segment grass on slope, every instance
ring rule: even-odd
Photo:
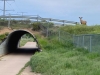
[[[32,57],[30,61],[30,64],[33,72],[41,73],[43,75],[100,75],[100,55],[97,53],[90,53],[86,50],[78,48],[73,47],[72,44],[66,43],[66,45],[57,41],[54,39],[47,41],[49,40],[41,38],[40,40],[39,38],[39,41],[41,44],[43,52],[39,53],[37,53],[34,55]]]
[[[66,25],[68,26],[61,27],[61,30],[63,30],[72,34],[93,34],[100,33],[100,25],[90,26],[78,25],[74,26],[70,25]]]

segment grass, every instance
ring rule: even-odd
[[[49,40],[45,39],[41,38],[40,40],[39,38],[39,41],[42,47],[43,52],[39,53],[37,53],[31,58],[30,63],[31,67],[33,72],[41,73],[43,75],[99,75],[100,73],[100,55],[97,53],[90,53],[86,50],[81,48],[76,48],[71,44],[67,43],[65,46],[65,44],[58,41],[54,39],[47,41]]]
[[[100,25],[90,26],[77,25],[76,26],[68,25],[66,26],[60,28],[60,29],[70,33],[73,34],[95,34],[100,33]]]
[[[10,27],[13,29],[21,29],[28,28],[32,28],[32,26],[28,24],[16,24],[12,25],[11,23]],[[0,30],[1,30],[6,27],[7,29],[8,25],[9,24],[5,25],[0,25]]]
[[[4,33],[6,34],[1,34],[0,37],[0,42],[1,42],[7,37],[9,33]]]
[[[24,46],[27,42],[33,42],[33,38],[22,38],[20,41],[20,46]]]

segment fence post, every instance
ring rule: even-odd
[[[92,47],[91,49],[92,45],[91,47],[92,41],[92,36],[90,36],[90,52],[92,51]]]
[[[78,35],[78,46],[79,48],[79,43],[80,37]]]
[[[47,27],[46,36],[47,38],[48,36],[48,29]]]
[[[60,29],[59,31],[59,38],[58,36],[60,42]]]
[[[75,36],[73,33],[73,43],[75,46],[75,38],[74,40]]]
[[[11,16],[9,12],[9,19],[8,24],[8,28],[10,28],[11,20]]]
[[[46,23],[48,23],[47,30],[47,37],[49,37],[49,21]]]
[[[83,48],[84,46],[84,34],[83,36]]]

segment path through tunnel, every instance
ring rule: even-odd
[[[6,40],[6,47],[7,53],[35,53],[36,51],[40,51],[40,47],[37,40],[34,35],[32,35],[33,34],[29,32],[24,30],[18,30],[11,32],[8,36]],[[24,34],[28,34],[26,33],[31,34],[33,38],[33,39],[32,43],[33,41],[36,42],[37,46],[38,47],[34,47],[28,48],[30,47],[26,48],[22,47],[24,48],[20,48],[19,43],[21,39],[21,38]]]

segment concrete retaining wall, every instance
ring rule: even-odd
[[[17,30],[12,32],[11,32],[6,39],[0,46],[0,56],[4,55],[11,52],[17,52],[22,50],[22,51],[26,50],[30,50],[33,52],[40,51],[40,47],[37,40],[36,39],[34,35],[33,35],[29,32],[25,30]],[[21,38],[21,36],[22,36],[27,33],[28,33],[32,35],[34,39],[37,44],[37,48],[30,48],[32,49],[28,48],[29,49],[23,48],[24,49],[20,48],[22,49],[18,48],[18,45]],[[34,51],[32,51],[32,50],[33,50]]]

